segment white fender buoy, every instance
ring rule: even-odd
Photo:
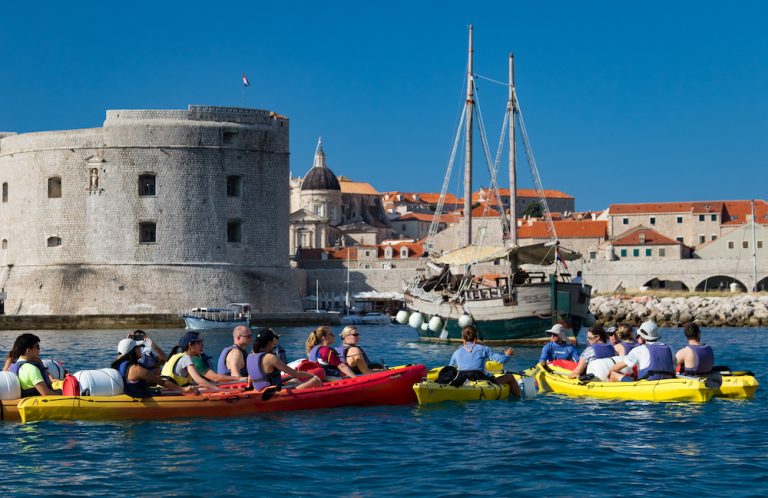
[[[404,324],[408,323],[409,319],[409,312],[406,310],[399,310],[396,316],[396,322],[400,324]]]
[[[412,314],[411,314],[410,318],[409,316],[408,324],[412,327],[416,329],[420,329],[424,321],[423,316],[421,313],[417,312]]]
[[[468,326],[473,325],[474,321],[472,317],[467,313],[464,313],[463,315],[459,317],[458,321],[459,327],[463,328]]]
[[[437,332],[441,330],[443,325],[443,323],[442,319],[438,316],[434,316],[429,320],[428,324],[428,328],[433,332]]]
[[[51,359],[42,360],[44,365],[47,369],[50,375],[54,378],[58,380],[63,380],[65,376],[65,371],[63,363],[57,360]]]
[[[422,323],[420,329],[425,332],[429,330],[429,326],[428,323]]]

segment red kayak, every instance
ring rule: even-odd
[[[22,399],[18,406],[18,412],[23,422],[38,420],[104,420],[239,416],[259,413],[350,406],[396,405],[415,403],[416,399],[412,386],[426,376],[427,371],[425,365],[408,365],[370,374],[324,383],[321,387],[298,390],[266,388],[262,391],[233,391],[195,395],[173,396],[161,396],[139,399],[124,395],[112,396],[41,396]]]

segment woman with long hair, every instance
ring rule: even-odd
[[[334,334],[331,328],[326,326],[321,326],[311,332],[307,340],[306,345],[309,360],[317,363],[322,366],[327,375],[337,377],[343,376],[352,377],[356,376],[352,369],[340,359],[338,353],[332,346],[335,340]]]
[[[319,377],[311,373],[293,369],[287,365],[273,352],[278,345],[279,337],[269,327],[256,330],[253,347],[253,352],[248,355],[246,363],[249,379],[254,389],[259,390],[269,386],[275,386],[279,389],[283,387],[281,371],[297,379],[305,380],[307,381],[292,387],[296,389],[303,389],[322,386],[322,382]]]

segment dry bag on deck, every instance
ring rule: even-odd
[[[12,400],[21,398],[21,392],[20,383],[17,375],[9,371],[0,371],[0,400]]]
[[[79,393],[82,396],[112,396],[119,395],[124,393],[124,388],[122,376],[117,370],[110,368],[105,368],[96,370],[85,370],[73,373],[80,386]]]

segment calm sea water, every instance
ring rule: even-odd
[[[0,423],[0,495],[5,496],[43,495],[200,496],[224,495],[305,496],[614,496],[700,496],[704,495],[759,496],[768,495],[768,412],[765,356],[768,351],[768,329],[704,329],[704,339],[715,348],[717,363],[754,371],[764,384],[752,401],[715,400],[705,405],[602,401],[542,395],[530,400],[392,407],[346,408],[224,419],[88,423],[82,422]],[[109,366],[116,344],[129,331],[40,331],[43,357],[60,358],[70,370]],[[384,359],[388,365],[420,362],[434,367],[446,363],[455,347],[420,343],[414,331],[406,326],[361,327],[362,344],[373,361]],[[281,342],[292,359],[301,353],[309,327],[280,329]],[[526,368],[536,362],[540,348],[517,348],[511,366],[514,371]],[[216,357],[232,336],[224,331],[205,333],[206,351]],[[181,330],[157,330],[149,334],[168,351],[181,334]],[[663,329],[665,341],[680,348],[684,343],[681,330]],[[17,333],[0,331],[0,350],[4,355]]]

